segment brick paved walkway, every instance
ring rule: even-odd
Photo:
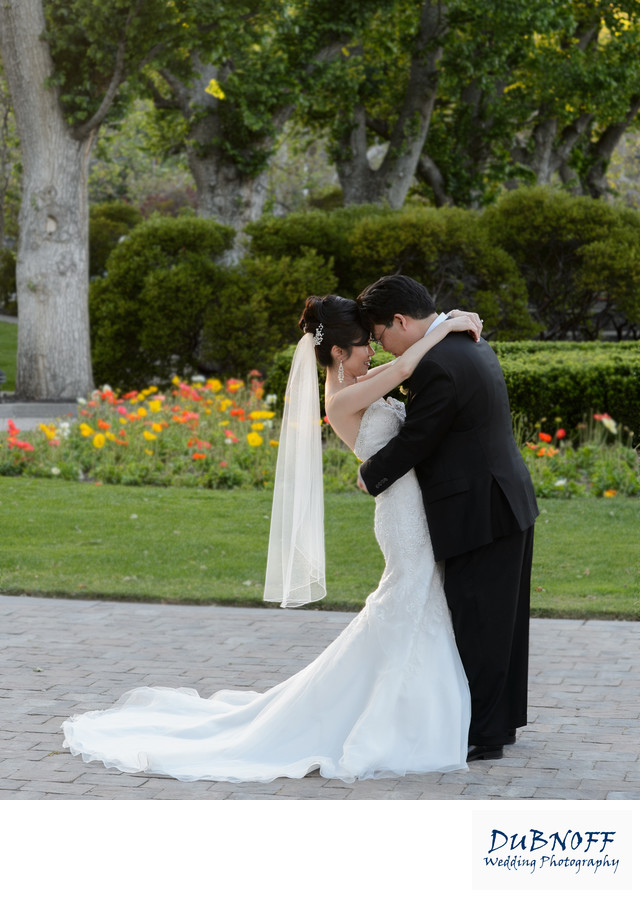
[[[314,774],[300,780],[280,779],[270,784],[184,783],[157,776],[124,774],[95,763],[87,765],[62,749],[61,722],[71,714],[110,705],[124,692],[139,684],[194,687],[205,697],[223,686],[264,690],[309,663],[344,627],[352,615],[336,612],[159,605],[0,596],[0,797],[12,799],[537,799],[640,799],[640,622],[533,620],[530,673],[530,723],[500,761],[473,763],[467,772],[419,775],[350,784],[326,780]]]

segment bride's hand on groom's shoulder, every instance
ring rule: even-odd
[[[448,314],[448,319],[451,323],[450,326],[452,331],[461,332],[468,331],[475,341],[479,341],[483,327],[483,321],[477,313],[453,309]]]

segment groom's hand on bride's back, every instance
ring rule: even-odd
[[[368,490],[361,476],[360,469],[359,467],[358,471],[357,480],[357,486],[363,491],[368,494]]]

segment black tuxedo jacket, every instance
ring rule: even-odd
[[[413,468],[421,489],[436,560],[444,560],[493,542],[496,538],[531,527],[538,513],[532,481],[514,438],[506,385],[496,354],[484,340],[476,344],[467,333],[450,334],[425,355],[410,378],[406,420],[397,436],[362,465],[361,474],[369,492],[376,496]]]

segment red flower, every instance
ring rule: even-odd
[[[565,438],[566,434],[566,433],[565,429],[561,428],[559,428],[556,433],[555,436],[557,439],[561,439]]]
[[[20,429],[16,427],[16,426],[13,421],[9,419],[8,424],[8,431],[11,437],[13,437],[20,433]]]
[[[196,460],[201,459],[203,459],[207,457],[205,453],[197,452],[192,453],[192,458]]]
[[[551,442],[553,437],[549,434],[542,432],[541,431],[538,435],[540,440],[544,442]]]

